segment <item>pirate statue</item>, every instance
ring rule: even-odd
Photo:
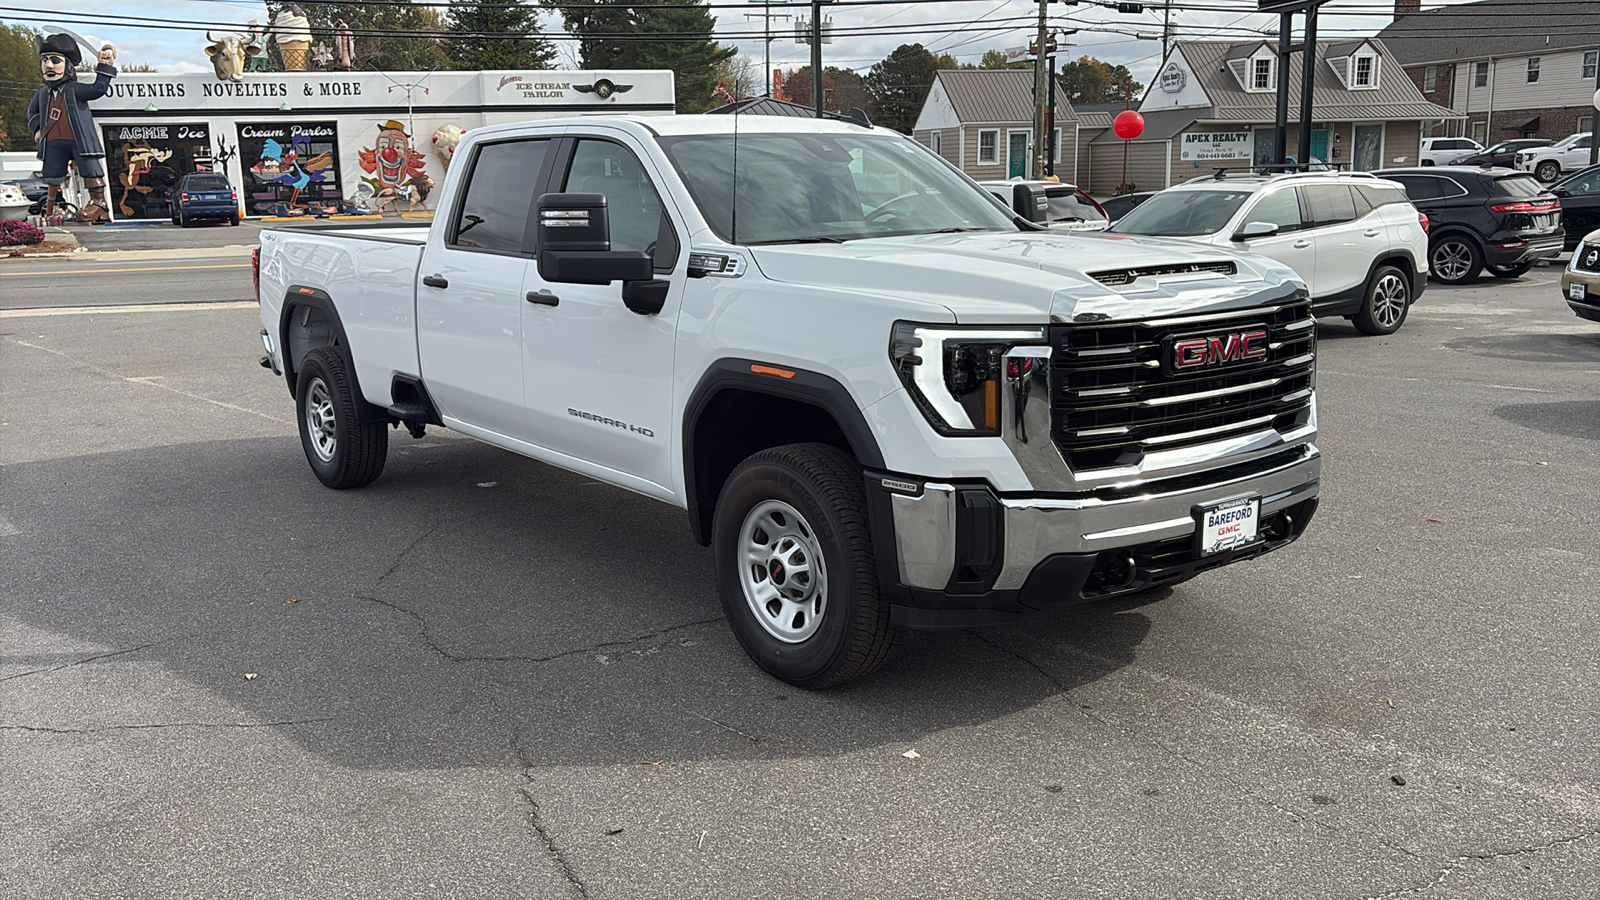
[[[80,218],[91,221],[105,218],[107,210],[105,152],[87,103],[105,95],[116,72],[116,49],[108,43],[99,50],[95,81],[91,84],[79,83],[73,71],[82,59],[78,43],[68,34],[54,34],[39,40],[40,68],[44,85],[31,100],[28,111],[28,126],[38,145],[38,158],[43,160],[41,176],[48,185],[45,216],[53,215],[57,197],[68,172],[68,161],[75,162],[92,202],[80,212]]]

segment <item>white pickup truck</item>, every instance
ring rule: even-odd
[[[1050,234],[1007,213],[972,181],[909,138],[861,124],[771,117],[689,116],[642,118],[600,116],[473,128],[456,151],[431,227],[339,224],[264,229],[256,263],[266,367],[287,380],[310,467],[331,488],[359,488],[382,473],[391,428],[437,426],[685,508],[694,537],[711,548],[721,601],[741,645],[771,675],[804,687],[834,686],[878,668],[902,627],[958,627],[1019,621],[1042,610],[1178,583],[1203,571],[1279,549],[1302,535],[1319,501],[1314,387],[1315,328],[1304,283],[1270,259],[1161,239]]]

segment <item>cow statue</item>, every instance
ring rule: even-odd
[[[216,77],[219,81],[232,82],[242,82],[247,62],[259,54],[264,54],[264,50],[246,37],[235,35],[214,36],[208,29],[206,36],[210,43],[205,49],[213,64]]]

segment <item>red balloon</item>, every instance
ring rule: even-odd
[[[1144,119],[1140,113],[1130,109],[1120,113],[1113,119],[1113,131],[1120,138],[1124,140],[1130,140],[1139,136],[1144,131]]]

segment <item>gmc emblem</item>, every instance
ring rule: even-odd
[[[1268,352],[1268,332],[1263,328],[1253,327],[1247,330],[1217,335],[1169,337],[1169,350],[1164,361],[1169,374],[1193,371],[1205,368],[1247,362],[1264,358]]]

